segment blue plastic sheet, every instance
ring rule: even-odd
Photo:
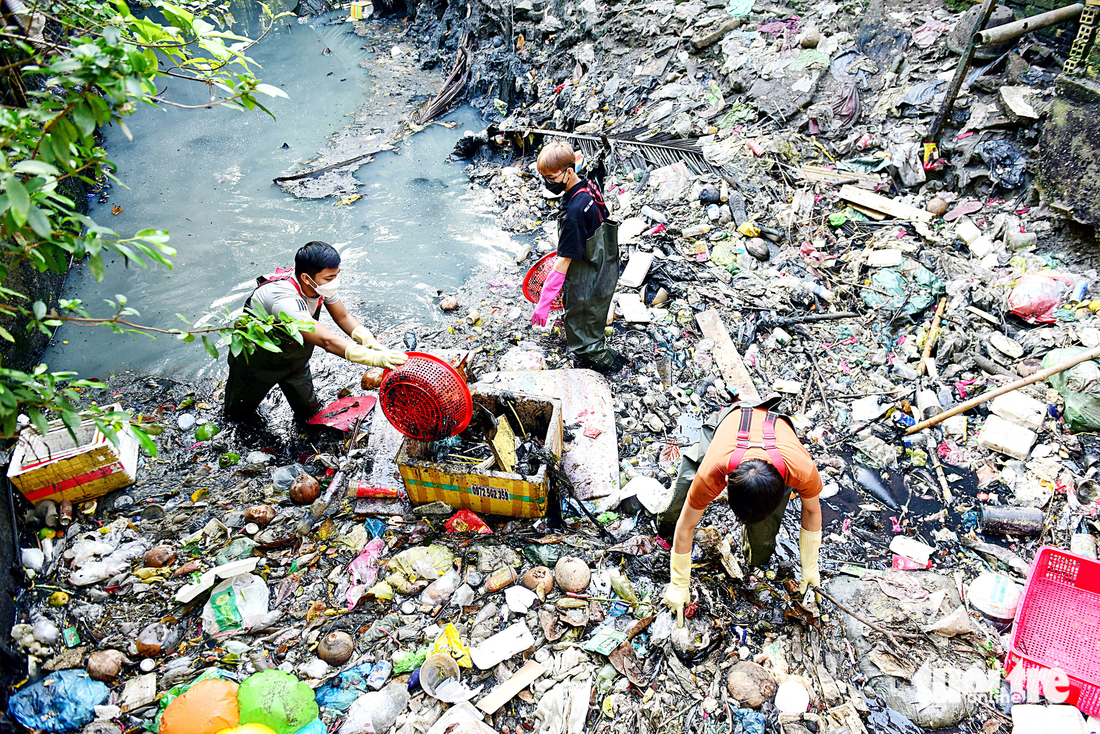
[[[19,691],[9,699],[8,714],[27,729],[51,732],[76,731],[94,720],[94,707],[105,703],[109,695],[109,688],[103,683],[90,679],[84,670],[65,670],[50,675],[42,680]]]
[[[332,709],[342,712],[346,712],[355,700],[370,690],[366,680],[370,674],[373,667],[371,663],[366,663],[336,675],[316,690],[316,702],[321,709]]]

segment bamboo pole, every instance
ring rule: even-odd
[[[940,324],[947,300],[944,296],[940,301],[934,314],[929,331],[926,338],[926,342],[917,371],[919,376],[925,373],[927,362],[930,357],[931,350],[940,331]]]
[[[1100,357],[1100,345],[1070,359],[1048,368],[1039,371],[1032,375],[978,396],[953,407],[909,428],[904,435],[910,435],[934,426],[946,419],[975,407],[1003,394],[1009,393],[1069,369],[1083,362]]]

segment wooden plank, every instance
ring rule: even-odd
[[[739,400],[759,401],[761,397],[751,378],[741,357],[737,351],[716,309],[710,309],[696,315],[696,319],[704,336],[715,341],[714,356],[728,386],[738,390]]]
[[[476,707],[485,713],[491,715],[521,691],[545,673],[547,669],[533,659],[527,661],[525,665],[521,668],[506,681],[502,683],[477,703]]]
[[[852,183],[856,186],[873,191],[876,186],[881,182],[881,178],[854,172],[840,171],[822,166],[808,164],[802,166],[799,170],[808,181],[835,184],[843,182]]]
[[[851,185],[843,185],[839,192],[841,198],[899,219],[919,221],[929,221],[933,218],[931,213],[890,199]]]
[[[882,213],[854,203],[849,202],[849,206],[853,209],[876,221],[880,221],[885,219],[886,215]]]

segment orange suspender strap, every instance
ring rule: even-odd
[[[729,460],[728,469],[730,473],[740,465],[747,450],[752,447],[763,448],[767,453],[772,464],[777,470],[785,482],[787,479],[787,468],[776,441],[775,423],[778,415],[768,410],[762,430],[763,441],[760,443],[750,442],[750,432],[752,413],[752,408],[741,407],[741,421],[737,437],[736,447]]]

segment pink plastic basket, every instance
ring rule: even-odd
[[[1008,675],[1019,665],[1028,676],[1035,669],[1060,669],[1068,676],[1069,692],[1066,702],[1089,715],[1100,715],[1100,562],[1045,545],[1037,554],[1016,614],[1005,670]]]

